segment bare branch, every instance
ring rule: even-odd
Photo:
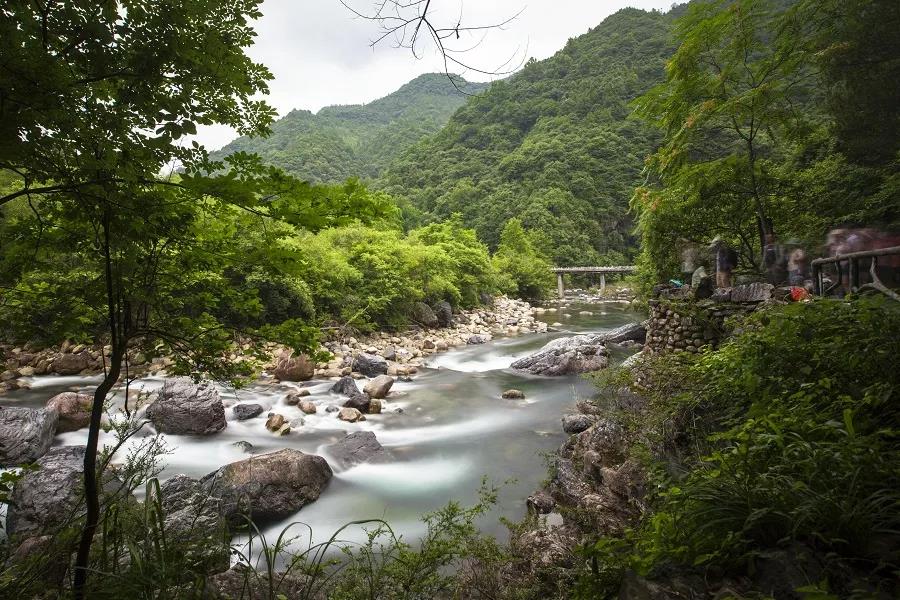
[[[479,47],[491,30],[502,30],[521,15],[523,10],[500,22],[483,24],[463,25],[463,7],[461,1],[458,17],[443,23],[436,15],[436,0],[377,0],[369,11],[356,8],[352,5],[355,0],[340,0],[341,4],[356,17],[377,23],[380,32],[369,44],[373,47],[392,39],[394,47],[407,49],[418,59],[422,59],[428,46],[435,50],[442,61],[444,73],[459,92],[466,94],[459,86],[459,76],[468,71],[490,76],[503,76],[513,73],[525,63],[525,53],[515,62],[520,53],[519,47],[506,61],[496,68],[480,68],[457,57]],[[460,69],[461,73],[452,73],[451,68]]]

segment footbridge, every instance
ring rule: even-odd
[[[557,285],[559,298],[564,298],[565,291],[564,274],[600,274],[600,293],[602,294],[605,290],[606,282],[605,278],[607,274],[628,274],[636,272],[637,266],[600,266],[596,267],[559,267],[551,269],[557,276]]]

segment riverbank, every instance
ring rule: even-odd
[[[315,365],[303,364],[303,358],[295,363],[292,375],[290,368],[281,370],[282,377],[278,377],[279,360],[290,357],[284,349],[272,344],[265,346],[271,359],[260,367],[260,375],[273,374],[277,379],[303,381],[314,377],[335,378],[353,374],[352,364],[355,357],[362,353],[377,355],[388,361],[391,376],[409,376],[419,368],[426,357],[455,347],[485,343],[496,337],[546,332],[548,325],[535,319],[535,311],[529,303],[501,296],[492,299],[491,303],[474,310],[453,311],[447,303],[440,303],[434,309],[423,305],[427,312],[422,317],[431,327],[417,326],[400,333],[378,332],[365,336],[340,336],[329,330],[324,332],[322,348],[334,356],[328,363]],[[66,342],[59,346],[39,349],[26,345],[22,347],[0,345],[0,352],[4,360],[4,369],[0,374],[0,394],[29,388],[28,379],[47,375],[86,376],[102,373],[105,359],[99,347]],[[150,361],[139,353],[130,355],[129,366],[132,374],[155,376],[165,372],[171,361],[164,356]],[[107,346],[104,351],[107,358],[111,349]],[[236,355],[232,360],[246,360]]]

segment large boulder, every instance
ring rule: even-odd
[[[204,490],[211,496],[221,499],[221,512],[231,525],[239,525],[243,523],[242,515],[249,515],[254,521],[265,522],[290,516],[317,499],[330,480],[333,474],[325,459],[319,456],[307,454],[293,449],[285,449],[249,458],[226,465],[204,477],[201,481]]]
[[[439,301],[433,306],[433,311],[440,327],[450,327],[454,325],[453,311],[451,305],[446,301]]]
[[[85,454],[85,446],[61,446],[52,448],[36,462],[36,469],[26,471],[21,479],[16,482],[11,496],[7,519],[7,533],[18,541],[38,535],[56,532],[66,525],[76,522],[84,512],[83,491],[83,466]],[[105,505],[117,495],[124,496],[127,492],[122,482],[108,470],[103,478],[101,490],[101,504]]]
[[[394,378],[387,375],[379,375],[365,384],[364,391],[370,398],[381,399],[386,397],[395,381]]]
[[[389,458],[388,454],[378,441],[374,433],[370,431],[360,431],[349,434],[341,440],[327,447],[328,456],[332,458],[343,468],[348,468],[366,462],[383,462]]]
[[[51,446],[56,431],[58,420],[58,414],[52,410],[17,407],[0,407],[0,468],[11,467],[33,462],[45,454]]]
[[[36,462],[37,469],[33,471],[26,471],[23,477],[15,484],[7,517],[7,531],[10,536],[16,535],[21,539],[48,532],[52,533],[69,521],[74,521],[79,512],[79,505],[83,496],[83,465],[85,453],[85,446],[64,446],[53,448]]]
[[[60,354],[52,363],[50,370],[60,375],[75,375],[88,368],[90,363],[90,357],[85,353],[77,354]]]
[[[210,382],[194,383],[190,379],[181,378],[165,380],[157,399],[147,408],[147,415],[158,432],[167,434],[184,435],[192,434],[205,435],[217,433],[226,427],[224,406],[214,385]]]
[[[92,395],[72,392],[63,392],[51,398],[47,403],[46,408],[57,413],[58,417],[57,432],[63,432],[75,431],[89,426],[93,401]]]
[[[433,310],[428,305],[423,302],[418,302],[413,305],[411,317],[414,322],[428,328],[434,328],[440,325],[438,318]]]
[[[367,377],[375,377],[379,375],[386,374],[388,369],[388,365],[387,360],[383,357],[372,354],[362,353],[355,357],[352,366],[353,371],[358,372]]]
[[[296,356],[282,355],[278,360],[272,374],[276,378],[283,381],[305,381],[313,378],[315,370],[315,364],[306,356],[301,354]]]
[[[226,571],[230,564],[230,548],[227,541],[226,524],[222,514],[220,498],[211,495],[199,481],[186,475],[176,475],[163,483],[160,487],[161,496],[160,501],[164,517],[164,530],[167,538],[179,543],[182,551],[189,551],[196,556],[192,558],[213,566],[216,571]]]
[[[354,379],[349,376],[344,376],[332,386],[331,391],[342,395],[351,396],[361,394],[361,393]]]
[[[512,363],[512,368],[533,374],[554,376],[583,373],[602,369],[608,366],[608,351],[604,345],[606,338],[603,334],[591,334],[559,338],[548,343],[536,353],[518,360]]]
[[[633,322],[621,326],[610,331],[600,334],[604,342],[611,343],[621,343],[627,341],[644,342],[646,337],[646,329],[642,323]]]

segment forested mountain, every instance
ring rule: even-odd
[[[217,158],[239,151],[258,153],[267,163],[280,167],[292,175],[314,182],[340,182],[352,177],[370,178],[378,176],[387,164],[401,152],[426,136],[436,133],[447,121],[452,113],[467,101],[468,95],[484,90],[485,84],[467,82],[460,77],[456,85],[466,93],[461,93],[444,74],[433,73],[419,76],[388,96],[363,105],[328,106],[315,113],[305,110],[294,110],[273,124],[271,136],[264,138],[240,137],[212,155]]]
[[[670,35],[674,15],[624,8],[582,36],[570,40],[562,50],[548,60],[529,62],[519,73],[505,81],[495,82],[486,92],[470,100],[437,135],[408,150],[391,165],[381,183],[388,192],[404,201],[412,222],[442,220],[457,212],[494,248],[506,220],[518,216],[526,228],[542,232],[545,250],[560,264],[584,264],[622,260],[629,250],[632,225],[627,215],[628,201],[639,182],[644,160],[654,150],[660,135],[643,123],[629,118],[632,100],[663,80],[665,62],[675,50]]]

